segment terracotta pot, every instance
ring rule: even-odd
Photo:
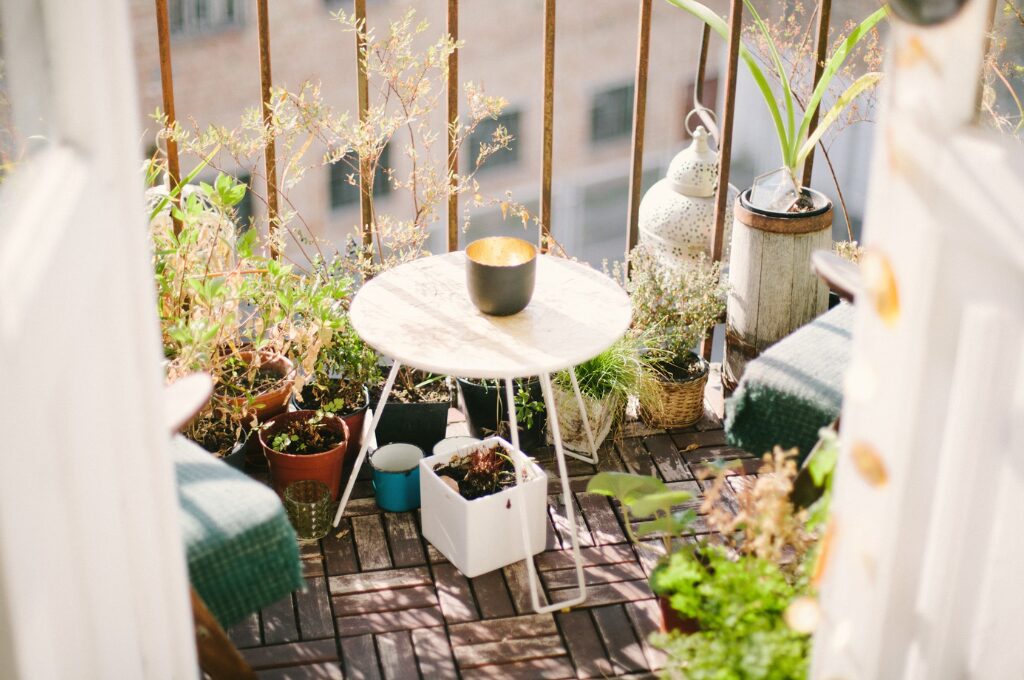
[[[661,614],[660,630],[664,633],[675,631],[685,634],[692,634],[698,632],[700,629],[698,620],[691,617],[682,617],[671,605],[668,597],[663,595],[658,595],[658,603]]]
[[[334,431],[343,433],[344,441],[334,448],[324,452],[307,454],[292,454],[276,451],[268,443],[276,434],[295,422],[308,419],[314,415],[316,411],[304,410],[280,414],[269,421],[259,432],[259,441],[268,462],[272,487],[283,499],[283,492],[288,485],[295,481],[308,480],[321,481],[328,485],[333,501],[338,499],[343,464],[349,441],[349,429],[343,419],[333,415],[325,415],[323,422]]]
[[[363,430],[366,412],[369,406],[369,391],[364,384],[363,389],[363,402],[360,407],[348,412],[335,414],[344,420],[349,430],[349,449],[358,452],[361,447]],[[321,408],[322,404],[313,399],[306,388],[302,393],[303,401],[299,402],[293,397],[291,401],[292,407],[296,411],[305,409],[314,410]]]
[[[294,380],[294,363],[283,355],[277,355],[266,352],[260,352],[260,365],[268,368],[279,374],[283,380],[278,386],[271,390],[247,397],[220,397],[223,401],[240,411],[255,411],[256,417],[259,422],[264,422],[279,414],[284,412],[287,408]],[[241,351],[238,356],[248,364],[252,363],[256,353],[249,351]]]

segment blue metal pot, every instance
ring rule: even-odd
[[[380,447],[369,458],[373,473],[373,480],[377,506],[384,510],[391,512],[405,512],[420,508],[419,463],[424,456],[422,449],[412,444],[395,443]]]

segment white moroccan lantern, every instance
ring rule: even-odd
[[[719,173],[719,156],[708,145],[709,134],[702,125],[692,132],[693,141],[689,147],[677,154],[670,163],[666,177],[655,184],[644,195],[639,208],[639,241],[650,246],[656,256],[665,267],[682,268],[697,262],[700,252],[711,258],[711,240],[714,227],[715,194]],[[738,193],[734,186],[729,185],[726,207],[722,260],[727,263],[731,234],[733,205]]]

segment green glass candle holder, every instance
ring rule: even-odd
[[[292,483],[284,490],[284,504],[290,521],[300,540],[318,540],[326,536],[330,529],[332,517],[331,494],[328,485],[321,481],[305,480]]]

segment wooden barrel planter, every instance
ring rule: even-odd
[[[825,195],[810,189],[804,189],[814,206],[811,210],[798,213],[779,213],[755,208],[748,202],[749,190],[740,195],[735,204],[729,275],[730,288],[726,317],[726,347],[722,379],[728,387],[735,387],[749,362],[774,343],[827,310],[829,289],[811,270],[810,256],[815,249],[831,249],[833,204]]]

